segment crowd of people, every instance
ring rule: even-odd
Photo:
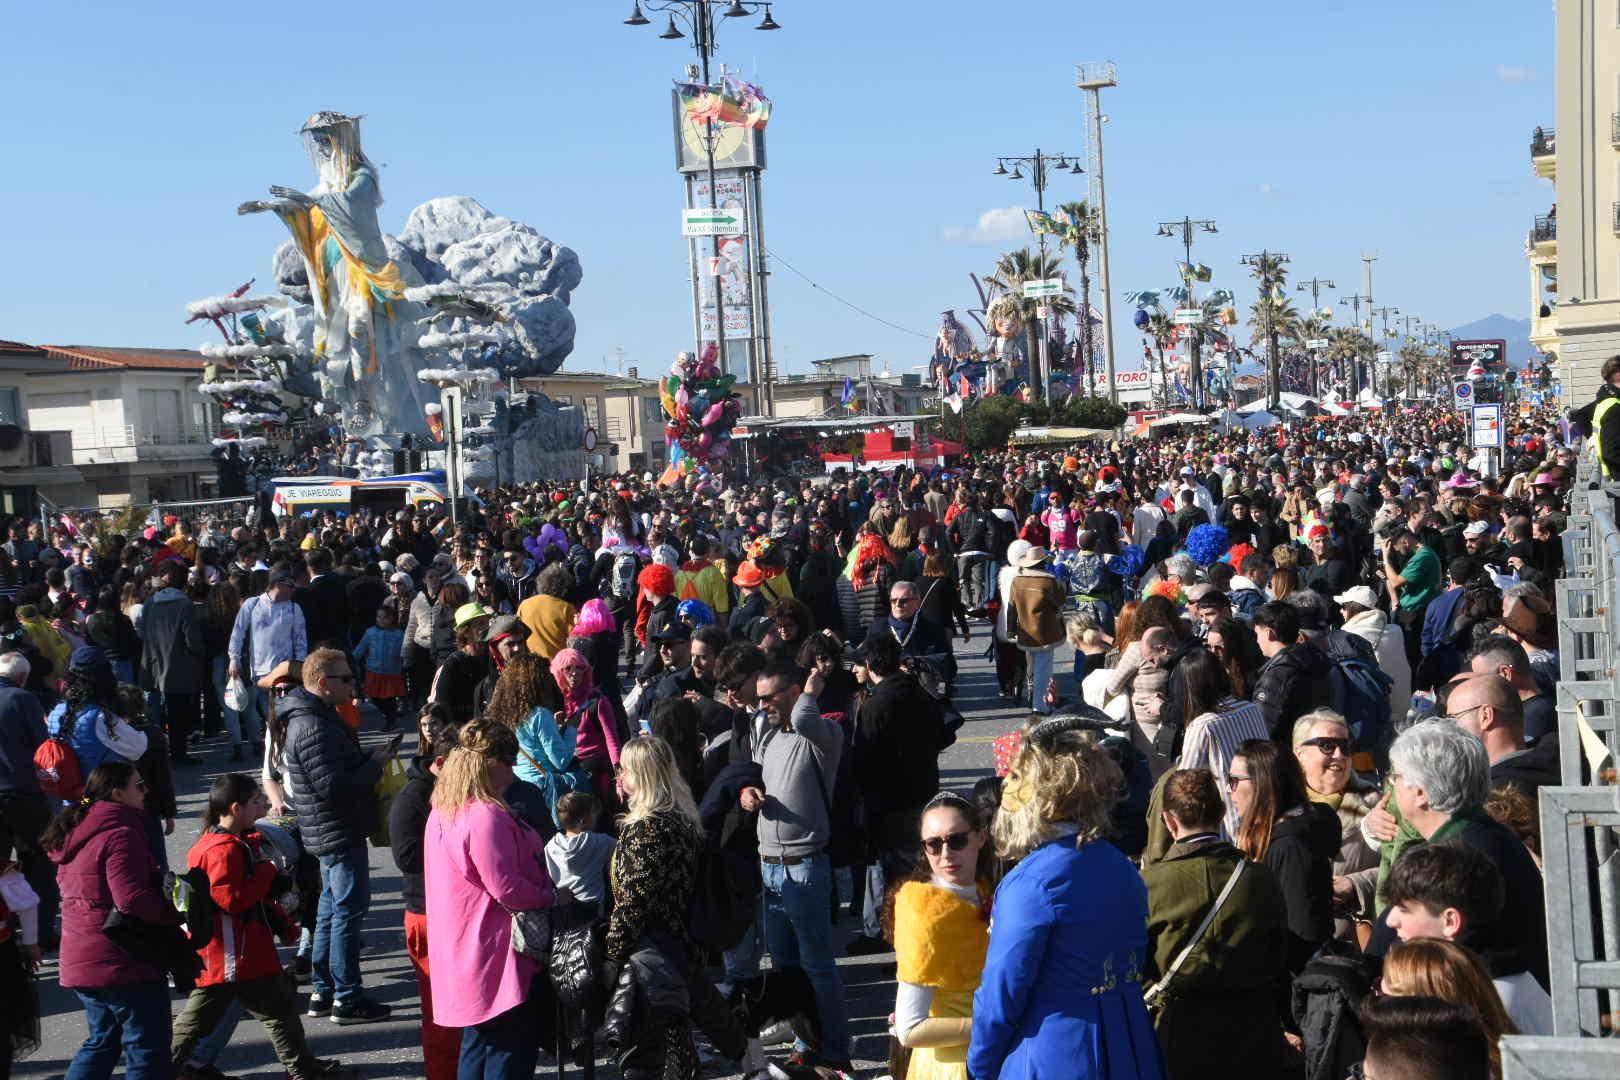
[[[693,476],[668,489],[631,474],[497,489],[458,519],[411,509],[246,521],[179,515],[121,534],[96,517],[14,522],[0,552],[0,1059],[38,1048],[37,973],[49,971],[82,1002],[88,1032],[66,1075],[210,1078],[244,1011],[263,1024],[289,1077],[358,1076],[356,1067],[310,1051],[310,1024],[374,1024],[392,1013],[367,987],[359,935],[372,916],[371,846],[387,846],[401,877],[404,945],[419,981],[422,1070],[428,1078],[531,1077],[541,1056],[607,1054],[625,1077],[695,1078],[708,1062],[752,1076],[790,1028],[778,1072],[825,1076],[854,1071],[849,1002],[838,954],[895,957],[890,1073],[919,1080],[1073,1077],[1496,1077],[1501,1034],[1551,1032],[1536,790],[1559,781],[1555,595],[1577,446],[1567,424],[1541,414],[1512,421],[1507,451],[1487,461],[1451,412],[1423,406],[1300,421],[1275,429],[977,454],[955,470],[751,484]],[[965,790],[941,790],[940,757],[973,710],[960,659],[993,657],[996,694],[1028,722],[995,743],[996,773]],[[168,858],[180,797],[205,794],[203,830],[181,864]],[[175,788],[205,758],[207,791]],[[847,910],[859,931],[841,946],[833,922]]]

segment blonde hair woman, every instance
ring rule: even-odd
[[[1502,1076],[1499,1041],[1503,1035],[1518,1034],[1518,1030],[1509,1017],[1486,969],[1474,953],[1453,941],[1434,938],[1420,938],[1393,945],[1385,958],[1381,980],[1383,992],[1388,996],[1437,998],[1471,1008],[1479,1017],[1488,1039],[1492,1080],[1498,1080]]]
[[[746,1036],[704,972],[700,953],[689,932],[687,917],[696,885],[703,831],[692,794],[680,774],[674,752],[664,739],[645,735],[629,741],[621,752],[618,769],[618,790],[626,806],[610,867],[614,904],[606,940],[606,961],[614,973],[648,952],[658,955],[663,971],[673,967],[685,984],[690,1013],[660,1025],[632,1024],[636,980],[619,979],[609,1013],[607,1041],[617,1052],[622,1067],[633,1060],[635,1075],[696,1079],[700,1064],[692,1038],[691,1020],[700,1017],[709,1040],[729,1059],[741,1059],[746,1051]]]
[[[983,978],[974,998],[968,1073],[1011,1080],[1056,1075],[1078,1078],[1163,1075],[1159,1045],[1143,1000],[1139,971],[1147,956],[1147,895],[1141,876],[1119,849],[1103,839],[1124,777],[1111,756],[1077,728],[1088,722],[1077,716],[1040,722],[1028,731],[1004,784],[1001,805],[990,830],[1000,856],[1020,859],[998,887]]]
[[[424,880],[427,905],[434,917],[428,921],[428,952],[434,1020],[443,1026],[464,1028],[460,1061],[461,1077],[532,1077],[539,1045],[548,1043],[556,1009],[546,979],[536,977],[536,963],[511,949],[511,912],[550,907],[554,891],[545,867],[543,838],[511,812],[501,795],[512,783],[518,743],[512,730],[494,721],[480,720],[466,724],[437,778],[424,837]]]

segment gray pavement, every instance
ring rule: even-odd
[[[373,848],[371,854],[373,902],[365,924],[362,964],[368,992],[394,1009],[389,1021],[340,1028],[327,1019],[305,1019],[306,1031],[316,1054],[360,1065],[366,1078],[405,1078],[422,1076],[419,1036],[420,1012],[414,973],[404,950],[403,914],[398,875],[388,850]],[[988,643],[988,626],[981,621],[973,625],[973,641],[957,644],[960,667],[958,702],[967,720],[956,742],[940,758],[943,787],[965,790],[992,770],[991,739],[1020,725],[1022,715],[997,697],[993,665],[983,655]],[[842,957],[840,967],[847,987],[856,1067],[863,1077],[886,1072],[887,1018],[893,1007],[893,956]],[[84,1015],[75,995],[57,986],[54,959],[48,959],[40,977],[43,1045],[32,1057],[15,1065],[16,1077],[60,1077],[86,1034]],[[179,866],[199,833],[204,791],[214,776],[229,770],[228,743],[220,736],[194,750],[205,762],[176,773],[182,816],[167,846],[172,863]],[[245,1016],[218,1064],[228,1074],[254,1080],[284,1077],[261,1025]],[[834,930],[840,950],[860,928],[846,913]],[[374,716],[367,721],[363,742],[380,743]],[[1067,684],[1071,666],[1060,658],[1059,675]],[[617,1076],[616,1070],[604,1064],[598,1066],[603,1077]],[[539,1076],[556,1072],[545,1057]],[[408,735],[405,752],[409,753],[415,735]],[[177,1015],[183,999],[173,1002]]]

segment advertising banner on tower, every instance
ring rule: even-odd
[[[1466,378],[1472,375],[1499,375],[1505,370],[1507,359],[1506,340],[1485,340],[1453,341],[1450,345],[1450,361],[1454,378]]]
[[[748,245],[749,241],[744,178],[733,174],[715,177],[715,208],[743,218],[745,228],[743,234],[715,237],[719,259],[718,275],[722,282],[725,322],[725,339],[730,340],[747,340],[753,336],[752,285],[750,277]],[[716,340],[717,322],[714,292],[716,274],[710,266],[710,240],[695,240],[699,245],[699,291],[701,310],[701,340],[708,341]],[[708,208],[710,204],[710,183],[705,177],[694,180],[690,186],[693,208]]]

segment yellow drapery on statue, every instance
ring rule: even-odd
[[[391,261],[374,270],[353,254],[330,226],[325,214],[317,205],[281,213],[308,267],[312,268],[316,280],[311,283],[315,298],[323,312],[329,309],[329,267],[333,261],[327,254],[328,242],[335,248],[344,265],[350,288],[358,291],[369,309],[374,310],[380,302],[386,314],[392,315],[392,301],[402,297],[406,287],[396,264]],[[375,333],[368,335],[368,376],[378,372]],[[315,356],[321,359],[325,354],[325,340],[322,334],[315,344]]]

